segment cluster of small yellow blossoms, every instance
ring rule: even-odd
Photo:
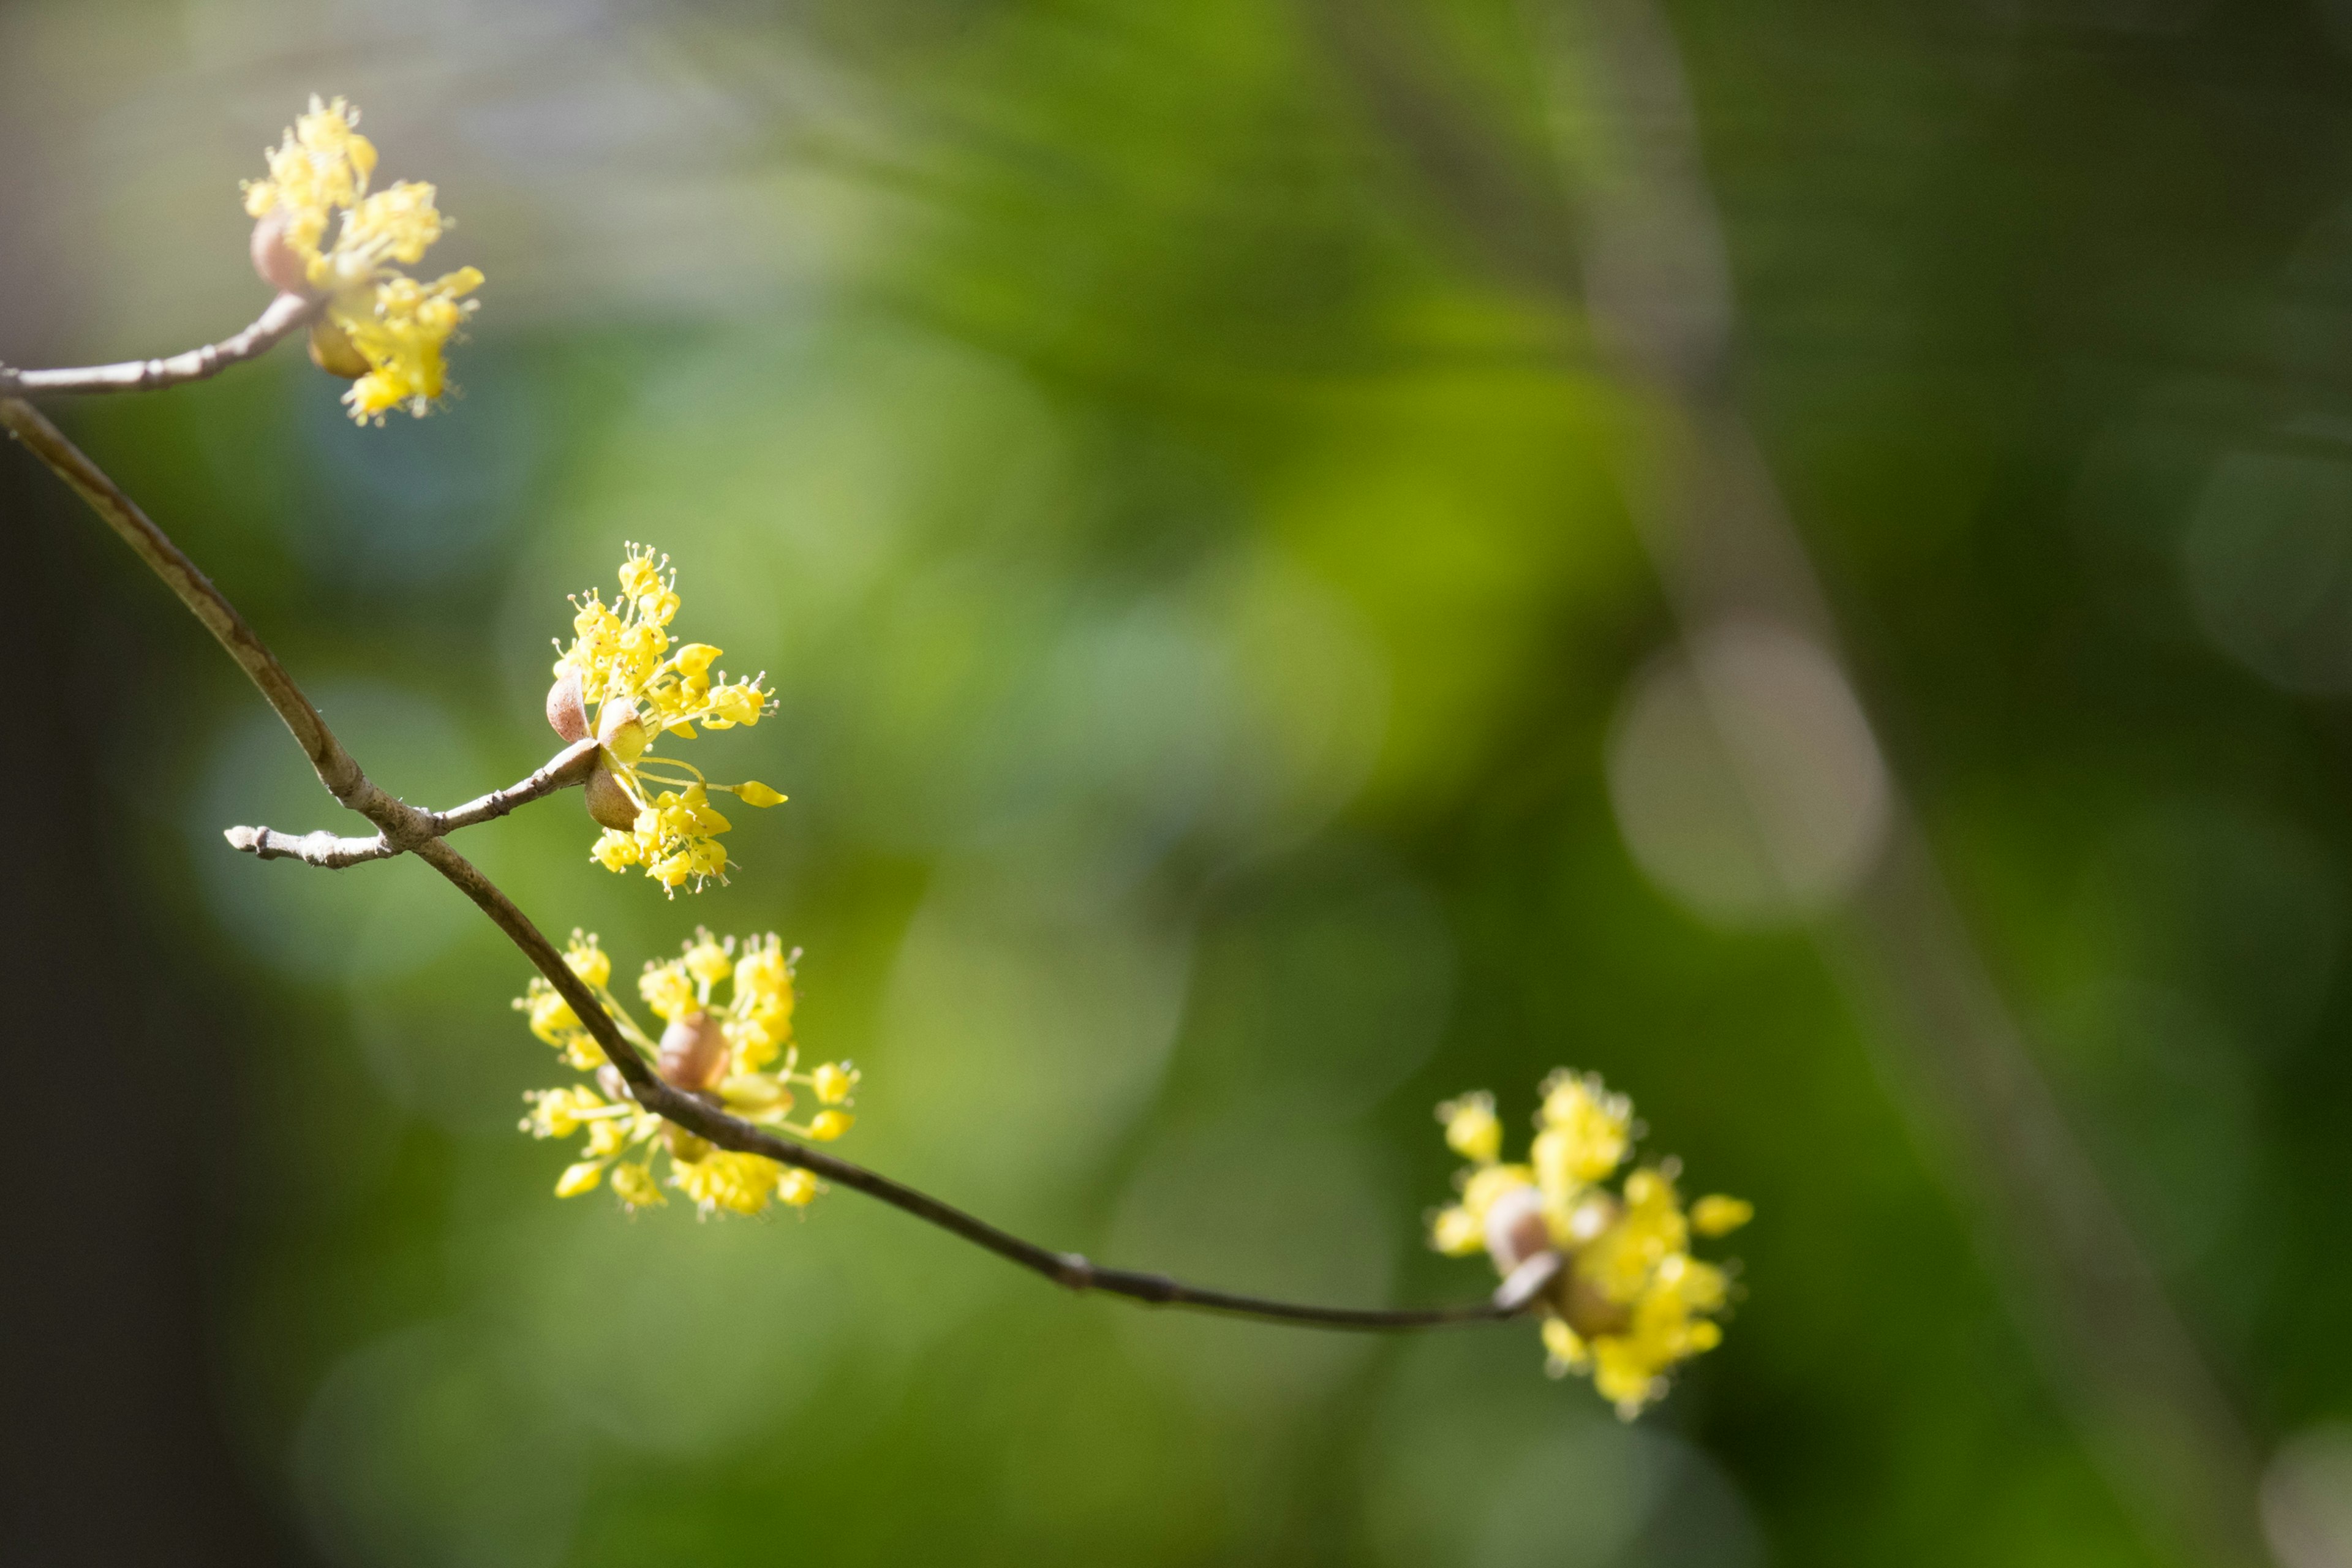
[[[735,682],[711,671],[721,649],[701,642],[675,645],[667,628],[680,604],[668,558],[632,543],[618,574],[622,595],[609,605],[593,591],[575,599],[574,638],[557,659],[546,709],[550,723],[569,742],[596,736],[601,747],[584,794],[589,813],[604,829],[591,857],[613,872],[635,864],[670,892],[688,883],[698,890],[709,879],[725,880],[729,854],[719,839],[732,825],[709,803],[711,791],[728,792],[754,808],[779,805],[785,797],[763,784],[712,784],[688,764],[647,751],[655,733],[691,739],[698,724],[709,731],[752,725],[775,704],[761,676]],[[657,768],[677,769],[689,777],[663,773]]]
[[[719,942],[699,928],[677,959],[647,964],[637,984],[642,999],[665,1024],[658,1040],[648,1034],[610,990],[611,963],[594,936],[572,933],[565,961],[663,1079],[752,1123],[817,1142],[831,1142],[848,1131],[858,1071],[845,1062],[822,1064],[803,1073],[793,1036],[793,962],[775,935]],[[772,1202],[803,1208],[823,1189],[811,1173],[760,1156],[724,1150],[638,1107],[573,1010],[548,981],[536,978],[515,1005],[527,1014],[532,1032],[557,1050],[566,1064],[595,1079],[530,1093],[522,1129],[541,1139],[586,1134],[585,1156],[564,1170],[554,1189],[560,1198],[582,1194],[606,1182],[631,1210],[667,1203],[654,1162],[667,1157],[669,1185],[683,1191],[702,1213],[761,1214]],[[807,1092],[818,1109],[804,1123],[790,1120],[800,1094]],[[723,982],[729,990],[722,1003],[713,994]]]
[[[343,400],[355,421],[380,423],[390,409],[423,416],[446,389],[444,349],[478,303],[467,297],[484,281],[481,272],[468,266],[425,283],[393,265],[416,265],[446,226],[431,184],[402,181],[378,192],[367,189],[378,156],[373,143],[356,131],[360,114],[341,97],[323,104],[316,96],[277,149],[267,151],[269,177],[244,184],[245,209],[258,221],[252,240],[255,265],[265,279],[283,290],[325,296],[324,315],[310,328],[310,355],[322,368],[353,381]]]
[[[1631,1100],[1608,1091],[1597,1077],[1561,1070],[1548,1078],[1528,1164],[1501,1163],[1503,1131],[1489,1093],[1470,1093],[1437,1108],[1449,1146],[1473,1163],[1460,1176],[1461,1200],[1432,1216],[1432,1245],[1459,1257],[1485,1248],[1506,1279],[1524,1268],[1549,1278],[1540,1299],[1550,1373],[1590,1373],[1598,1390],[1628,1420],[1665,1391],[1671,1368],[1720,1342],[1719,1314],[1728,1300],[1725,1269],[1690,1256],[1690,1235],[1721,1237],[1751,1218],[1751,1205],[1727,1196],[1703,1197],[1685,1213],[1675,1191],[1674,1161],[1636,1167],[1614,1192],[1608,1185],[1629,1154],[1635,1133]]]

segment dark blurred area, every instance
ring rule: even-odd
[[[106,798],[137,783],[106,775],[122,693],[159,684],[176,661],[201,656],[202,632],[154,616],[156,603],[78,516],[79,503],[26,464],[0,469],[0,510],[11,520],[28,590],[5,622],[6,655],[19,669],[74,668],[79,700],[26,704],[16,740],[26,757],[25,840],[5,864],[6,942],[19,981],[11,1056],[27,1104],[0,1168],[13,1191],[73,1198],[25,1203],[9,1219],[5,1374],[0,1391],[8,1460],[0,1513],[12,1562],[102,1563],[173,1559],[251,1563],[301,1559],[234,1457],[224,1430],[213,1337],[224,1260],[239,1255],[232,1190],[245,1078],[233,1047],[236,1003],[186,959],[186,938],[137,893],[143,876],[135,849],[113,832]]]
[[[1734,398],[1829,601],[1870,726],[1834,667],[1785,640],[1702,643],[1654,570],[1624,473],[1654,412],[1568,289],[1610,130],[1560,101],[1544,3],[908,5],[16,0],[0,11],[0,361],[33,367],[169,353],[226,334],[259,310],[236,188],[312,91],[354,99],[391,178],[432,179],[456,224],[433,259],[488,274],[455,399],[426,420],[354,429],[296,345],[195,387],[47,407],[235,597],[381,784],[444,806],[542,762],[548,644],[635,539],[676,559],[685,632],[772,676],[782,710],[693,754],[793,796],[738,828],[732,885],[676,900],[588,863],[593,829],[569,798],[470,832],[463,845],[547,931],[596,930],[625,976],[706,925],[802,945],[803,1042],[866,1070],[847,1154],[1056,1246],[1244,1289],[1356,1302],[1453,1300],[1492,1282],[1421,1239],[1451,1171],[1430,1106],[1480,1085],[1521,1125],[1553,1066],[1601,1070],[1699,1190],[1755,1199],[1727,1337],[1635,1426],[1543,1367],[1529,1327],[1367,1341],[1181,1318],[1066,1297],[849,1193],[751,1223],[550,1196],[563,1155],[517,1132],[522,1092],[563,1078],[509,1008],[527,968],[458,897],[412,861],[327,873],[231,854],[225,826],[350,829],[236,670],[35,461],[0,449],[23,806],[4,900],[14,963],[0,1560],[396,1565],[901,1561],[1438,1564],[2352,1563],[2352,1076],[2342,970],[2352,854],[2352,7],[2325,0],[1666,6],[1729,272]],[[1862,907],[1891,798],[1907,801],[2021,1045],[2219,1406],[2182,1422],[2246,1462],[2243,1555],[2152,1525],[2129,1422],[2074,1388],[2030,1247],[2070,1243],[1985,1219],[1989,1173],[1958,1167],[1824,931]],[[1741,802],[1707,659],[1794,737],[1792,840]]]

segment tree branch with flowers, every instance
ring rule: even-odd
[[[1546,1081],[1527,1162],[1503,1163],[1503,1129],[1490,1094],[1469,1094],[1438,1107],[1448,1145],[1466,1161],[1455,1201],[1431,1215],[1432,1245],[1453,1256],[1487,1252],[1503,1280],[1487,1297],[1427,1308],[1340,1307],[1286,1301],[1203,1287],[1049,1248],[823,1149],[852,1130],[857,1068],[803,1055],[795,1032],[795,951],[772,932],[721,939],[698,926],[675,957],[646,963],[635,984],[647,1023],[614,991],[613,962],[594,935],[575,931],[562,950],[449,841],[457,834],[576,786],[599,833],[589,854],[610,871],[638,870],[672,898],[728,879],[730,822],[712,795],[766,809],[785,797],[759,781],[720,785],[674,752],[703,732],[753,727],[776,706],[764,674],[730,679],[715,645],[677,640],[678,575],[666,555],[631,544],[610,604],[595,590],[572,599],[572,639],[559,646],[544,714],[562,746],[525,780],[440,812],[408,805],[373,784],[255,629],[185,553],[26,398],[163,388],[206,378],[302,331],[316,365],[351,383],[341,400],[358,423],[429,415],[447,390],[446,351],[478,307],[483,274],[468,266],[426,282],[408,274],[447,228],[433,185],[413,181],[371,189],[378,155],[348,102],[314,100],[244,192],[256,271],[278,292],[251,326],[220,342],[168,358],[79,369],[0,372],[0,425],[85,500],[237,662],[285,723],[329,795],[373,827],[364,836],[232,826],[226,841],[254,857],[338,871],[413,853],[473,900],[538,971],[516,1005],[573,1079],[530,1095],[523,1128],[538,1138],[583,1140],[553,1186],[564,1199],[607,1188],[628,1211],[662,1207],[677,1192],[706,1215],[806,1207],[831,1184],[861,1192],[1066,1287],[1148,1303],[1325,1329],[1400,1330],[1537,1317],[1552,1373],[1583,1372],[1626,1418],[1663,1394],[1674,1367],[1717,1344],[1733,1286],[1727,1269],[1692,1256],[1693,1237],[1720,1237],[1748,1220],[1748,1205],[1715,1195],[1685,1208],[1673,1160],[1629,1165],[1638,1131],[1631,1102],[1591,1076],[1560,1072]]]

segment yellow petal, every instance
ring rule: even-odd
[[[737,796],[747,805],[759,808],[770,807],[784,802],[788,797],[756,781],[749,781],[736,787]]]

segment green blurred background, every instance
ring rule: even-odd
[[[344,826],[236,671],[22,453],[2,453],[23,814],[6,900],[16,981],[0,1554],[11,1561],[481,1564],[1044,1563],[1472,1564],[2148,1563],[2200,1560],[2144,1523],[2035,1356],[2032,1311],[1912,1121],[1804,916],[1711,883],[1710,823],[1643,736],[1678,633],[1628,519],[1612,455],[1630,410],[1575,311],[1491,263],[1385,129],[1323,10],[1270,0],[710,4],[62,0],[0,6],[0,355],[22,365],[152,354],[223,335],[258,308],[236,188],[311,90],[359,101],[389,176],[433,179],[458,225],[432,259],[488,274],[457,401],[427,421],[355,431],[296,348],[194,388],[52,410],[236,599],[386,787],[441,805],[524,774],[553,747],[539,714],[551,638],[635,539],[676,558],[687,633],[772,676],[782,711],[692,752],[715,777],[762,777],[793,804],[738,819],[735,883],[674,902],[587,862],[593,828],[568,797],[468,835],[463,846],[548,930],[595,929],[626,975],[703,923],[802,945],[803,1046],[865,1068],[860,1125],[839,1150],[1054,1245],[1236,1288],[1364,1303],[1459,1298],[1492,1280],[1420,1245],[1450,1170],[1430,1105],[1486,1085],[1518,1127],[1556,1064],[1602,1070],[1702,1190],[1757,1200],[1727,1342],[1631,1428],[1579,1384],[1549,1384],[1527,1325],[1374,1341],[1177,1318],[1057,1291],[850,1193],[759,1223],[551,1198],[562,1153],[516,1133],[521,1090],[560,1079],[509,1006],[526,966],[460,898],[411,860],[328,875],[229,853],[225,825]],[[1832,600],[1886,749],[2036,1062],[2245,1428],[2284,1568],[2352,1563],[2352,1166],[2342,964],[2352,850],[2352,6],[2340,0],[1974,0],[1749,6],[1671,5],[1733,269],[1740,400]],[[1507,4],[1399,2],[1380,25],[1463,124],[1531,169],[1545,156],[1528,17]]]

